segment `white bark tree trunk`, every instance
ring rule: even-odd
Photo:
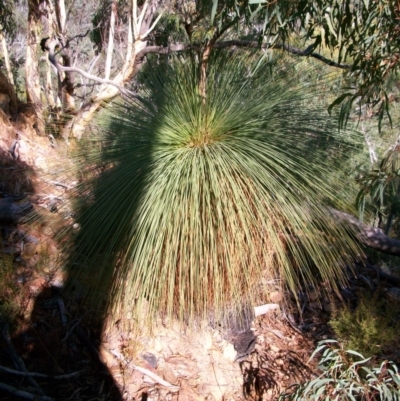
[[[107,56],[105,68],[105,79],[109,80],[110,76],[113,53],[114,44],[115,24],[117,8],[116,1],[113,1],[111,8],[110,26],[109,31],[109,37],[107,51]]]
[[[121,69],[112,81],[119,86],[123,87],[135,77],[140,67],[140,60],[136,59],[139,52],[146,47],[147,43],[146,38],[158,22],[161,15],[153,22],[154,16],[157,10],[158,0],[146,0],[140,10],[136,0],[131,0],[131,12],[128,20],[129,24],[128,33],[128,44],[124,63]],[[70,121],[63,129],[62,135],[67,141],[69,137],[81,138],[88,124],[92,121],[94,116],[104,103],[109,101],[114,98],[119,94],[119,90],[116,86],[110,85],[105,85],[101,92],[91,98]]]
[[[6,41],[4,36],[0,33],[0,38],[2,46],[3,54],[7,72],[8,78],[10,83],[14,86],[14,81],[12,72],[11,67],[9,55]]]

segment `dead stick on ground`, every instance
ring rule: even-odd
[[[112,350],[110,352],[129,367],[142,373],[146,375],[158,383],[174,391],[178,391],[180,386],[176,386],[171,384],[160,377],[149,370],[136,365],[129,361],[121,355],[118,351]]]
[[[57,297],[57,300],[60,312],[62,325],[65,327],[68,321],[67,313],[65,307],[65,305],[61,297]]]
[[[23,390],[20,390],[12,386],[0,382],[0,389],[5,391],[15,396],[30,400],[37,401],[54,401],[54,399],[50,397],[44,396],[39,396],[35,394],[33,394]]]
[[[16,375],[22,376],[26,376],[42,378],[49,378],[57,380],[66,379],[68,379],[77,376],[85,371],[82,371],[84,370],[55,376],[34,372],[23,372],[13,369],[0,365],[0,371],[11,374]]]
[[[19,356],[16,351],[12,343],[7,324],[3,324],[2,330],[2,334],[5,341],[8,347],[8,351],[10,355],[13,360],[15,367],[23,372],[27,373],[27,370],[23,361]],[[33,386],[37,389],[40,394],[40,395],[44,396],[45,394],[44,393],[36,381],[31,377],[27,376],[27,379],[30,383]]]

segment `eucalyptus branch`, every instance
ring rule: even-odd
[[[68,47],[71,42],[76,39],[81,38],[85,38],[90,32],[94,30],[95,29],[88,29],[85,33],[79,34],[76,35],[70,38],[66,41],[66,46],[64,47]]]
[[[305,49],[301,49],[285,44],[273,44],[273,45],[266,43],[260,45],[258,41],[238,40],[231,40],[214,43],[213,48],[220,49],[232,47],[239,47],[257,49],[274,49],[283,50],[289,53],[303,57],[307,56],[315,58],[330,66],[342,69],[350,69],[351,65],[338,63],[323,56],[313,51],[315,47],[315,43],[309,46]],[[167,47],[159,46],[149,46],[140,51],[137,56],[141,58],[150,53],[165,54],[190,50],[195,48],[199,48],[200,44],[189,44],[177,43]]]
[[[60,72],[64,72],[68,73],[73,72],[77,73],[90,80],[96,81],[102,84],[111,85],[117,87],[121,93],[131,95],[129,96],[137,97],[137,94],[126,89],[119,85],[115,82],[111,80],[107,79],[103,79],[96,76],[88,73],[81,69],[76,67],[67,67],[63,66],[56,61],[56,56],[58,52],[56,54],[56,47],[60,45],[59,41],[57,39],[53,39],[48,45],[41,46],[46,50],[48,50],[49,54],[48,58],[52,65]]]

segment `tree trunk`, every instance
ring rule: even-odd
[[[2,44],[2,48],[4,57],[4,60],[6,67],[8,78],[10,83],[14,86],[14,83],[13,76],[11,68],[9,55],[5,38],[0,32],[0,39]]]
[[[71,63],[68,43],[66,39],[66,12],[64,0],[55,0],[55,10],[57,25],[57,33],[61,43],[64,48],[61,54],[62,60],[62,65],[66,67],[70,67]],[[58,72],[59,76],[59,95],[61,100],[63,111],[67,112],[75,110],[75,104],[73,78],[72,73],[68,72],[62,73]]]
[[[129,16],[128,39],[127,52],[125,57],[125,61],[120,71],[113,80],[118,86],[122,87],[134,78],[139,70],[141,64],[141,60],[137,60],[137,55],[146,47],[147,43],[146,37],[154,27],[158,19],[151,25],[156,9],[157,4],[156,0],[146,2],[146,6],[139,10],[137,1],[132,0],[132,11]],[[119,88],[108,84],[104,86],[102,91],[90,99],[69,122],[64,128],[62,132],[63,138],[67,140],[70,136],[80,139],[85,131],[88,124],[92,121],[94,116],[101,107],[119,94]],[[138,18],[138,11],[140,11],[140,15]]]
[[[207,70],[209,59],[211,53],[212,47],[213,42],[210,42],[207,46],[203,52],[201,56],[200,67],[199,88],[199,93],[202,99],[203,103],[205,105],[207,93],[206,95],[207,74]]]
[[[27,48],[25,68],[26,90],[27,102],[32,105],[35,111],[37,120],[36,123],[36,128],[39,134],[44,134],[43,104],[41,99],[40,80],[38,52],[38,47],[40,43],[42,26],[41,21],[42,11],[46,5],[46,0],[28,0],[28,27]]]
[[[109,80],[110,76],[113,53],[114,38],[115,28],[115,24],[117,9],[116,1],[113,1],[111,8],[110,26],[109,31],[109,37],[107,51],[107,56],[105,68],[105,79]]]

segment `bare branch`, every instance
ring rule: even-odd
[[[98,82],[102,84],[111,85],[119,89],[120,92],[137,98],[137,94],[126,89],[122,87],[112,80],[104,79],[98,77],[88,73],[81,69],[76,67],[67,67],[60,65],[56,59],[56,47],[61,45],[57,39],[53,39],[47,46],[43,46],[49,53],[49,61],[55,66],[58,71],[70,73],[73,72],[77,73],[90,80]]]
[[[39,396],[35,394],[22,390],[20,390],[14,387],[1,382],[0,383],[0,389],[5,391],[14,396],[34,401],[54,401],[54,399],[46,396]]]
[[[13,369],[0,365],[0,371],[11,374],[19,376],[43,378],[49,378],[57,380],[71,379],[69,378],[75,377],[83,373],[85,371],[78,371],[66,374],[65,374],[54,376],[49,375],[35,372],[24,372],[17,370]]]

